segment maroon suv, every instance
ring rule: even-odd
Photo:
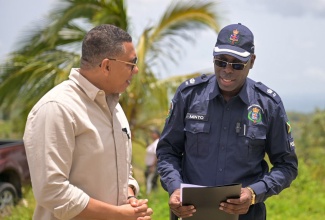
[[[30,177],[28,165],[24,146],[23,141],[0,141],[0,216],[4,209],[8,206],[12,206],[16,204],[22,197],[22,186],[30,183]]]

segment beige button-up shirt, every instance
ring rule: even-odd
[[[104,91],[98,89],[79,73],[77,69],[71,69],[69,79],[56,86],[43,97],[33,108],[29,114],[26,125],[24,136],[24,141],[31,175],[33,191],[37,202],[37,206],[34,215],[34,220],[73,219],[86,207],[90,197],[114,205],[121,205],[126,203],[128,192],[128,185],[132,185],[139,191],[139,185],[132,176],[131,156],[132,150],[129,125],[126,117],[118,102],[119,98],[118,94],[106,97]]]

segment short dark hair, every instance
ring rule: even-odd
[[[102,24],[90,30],[86,35],[83,40],[82,46],[81,67],[90,67],[92,68],[99,65],[102,60],[108,57],[114,57],[119,55],[125,52],[125,49],[123,45],[124,42],[132,42],[132,37],[125,31],[120,28],[113,25],[107,24]]]

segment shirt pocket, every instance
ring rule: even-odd
[[[208,155],[209,155],[209,146],[211,146],[208,142],[210,134],[210,124],[206,122],[199,121],[187,121],[184,129],[186,134],[186,136],[185,151],[190,155],[198,157],[204,157]]]
[[[239,153],[243,155],[241,156],[246,156],[249,161],[259,161],[263,159],[265,155],[266,134],[266,127],[248,126],[246,132],[245,130],[245,134],[242,134],[240,138],[241,139],[240,143],[241,143],[240,149],[241,149]]]

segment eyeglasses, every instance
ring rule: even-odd
[[[132,62],[129,62],[113,58],[106,58],[113,61],[121,62],[126,64],[131,65],[131,70],[132,72],[134,68],[137,64],[137,59],[138,61],[137,57],[133,59]],[[99,66],[101,67],[101,63]]]
[[[225,68],[228,64],[231,65],[234,70],[243,70],[248,63],[249,62],[243,63],[233,63],[218,59],[215,58],[214,61],[214,63],[216,66]]]

